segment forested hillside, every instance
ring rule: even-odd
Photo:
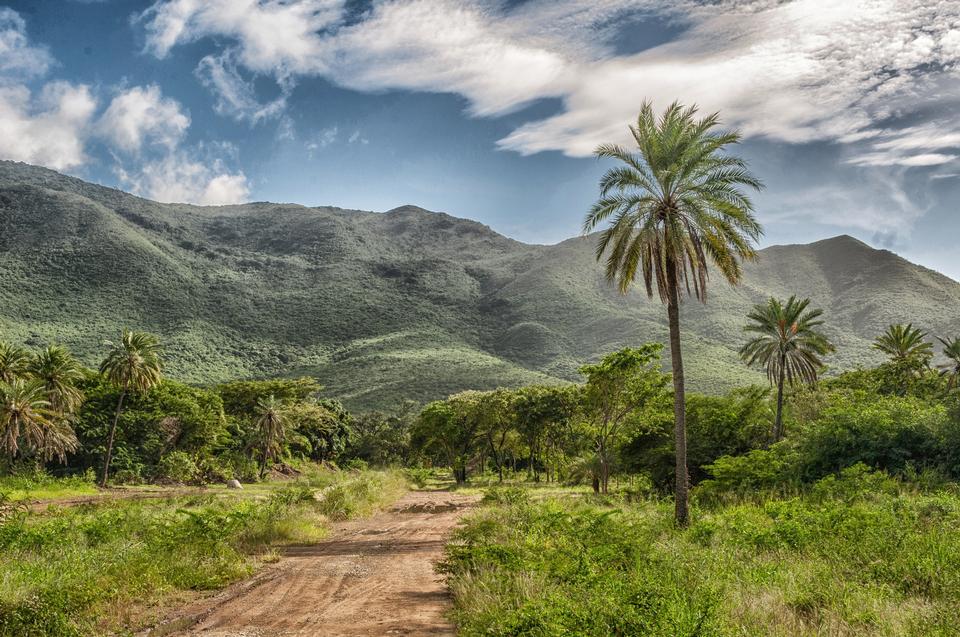
[[[391,406],[401,398],[432,399],[463,389],[576,379],[578,365],[620,347],[665,338],[664,312],[660,305],[635,292],[622,298],[603,280],[590,238],[575,238],[553,246],[526,245],[475,222],[406,205],[384,213],[266,203],[213,207],[157,203],[26,164],[0,161],[0,337],[32,348],[53,341],[65,344],[91,366],[103,356],[103,340],[115,336],[123,326],[157,333],[165,344],[168,376],[191,382],[212,382],[247,376],[314,375],[353,408]],[[707,306],[689,302],[684,305],[688,366],[695,389],[712,391],[763,379],[740,363],[735,352],[744,340],[741,329],[748,307],[768,296],[805,295],[825,311],[826,329],[838,350],[827,362],[836,370],[878,361],[868,344],[889,323],[911,321],[936,334],[960,330],[960,283],[846,236],[810,244],[765,248],[737,290],[715,281]]]

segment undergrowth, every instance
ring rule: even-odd
[[[463,636],[627,635],[724,637],[738,635],[924,636],[960,634],[960,498],[954,492],[922,493],[904,490],[886,476],[857,468],[824,480],[804,495],[755,503],[727,504],[696,512],[696,521],[687,531],[674,528],[670,504],[650,502],[612,506],[552,499],[542,502],[499,494],[486,499],[490,505],[469,519],[449,548],[442,569],[450,574],[457,621]]]

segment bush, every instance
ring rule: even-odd
[[[196,464],[189,454],[181,451],[174,451],[163,456],[157,466],[157,477],[158,479],[176,483],[187,484],[197,482],[200,477],[200,472]]]
[[[529,492],[525,489],[521,487],[494,487],[486,490],[481,500],[482,504],[507,505],[527,504],[530,500]]]

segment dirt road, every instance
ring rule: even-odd
[[[410,492],[389,509],[374,516],[335,525],[329,539],[315,545],[287,548],[281,561],[252,578],[194,606],[152,634],[195,635],[206,637],[322,637],[455,635],[454,627],[445,617],[450,602],[442,579],[433,569],[459,517],[476,501],[474,497],[442,492]]]

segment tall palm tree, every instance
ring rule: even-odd
[[[151,334],[123,329],[120,342],[115,343],[100,366],[100,371],[107,379],[121,390],[109,435],[101,482],[102,487],[108,486],[109,470],[116,430],[126,396],[130,392],[144,392],[161,382],[161,347],[157,338]]]
[[[266,472],[266,468],[269,460],[279,457],[286,434],[285,425],[285,419],[282,413],[283,404],[272,395],[267,398],[258,401],[257,410],[259,415],[257,422],[259,442],[261,447],[261,456],[260,477],[263,478]]]
[[[749,365],[759,364],[765,368],[769,382],[777,385],[777,406],[773,432],[774,443],[782,439],[783,433],[782,411],[785,381],[792,387],[796,383],[815,384],[823,364],[820,357],[835,350],[826,337],[815,329],[823,324],[821,309],[807,310],[810,300],[792,297],[785,303],[775,298],[770,298],[767,303],[757,304],[748,316],[751,322],[743,329],[756,335],[741,348],[740,357]]]
[[[79,444],[72,430],[51,417],[45,387],[41,381],[16,378],[9,383],[0,382],[0,450],[12,458],[26,451],[34,452],[39,460],[49,461],[56,456],[63,462],[67,453],[78,448]]]
[[[960,337],[956,337],[952,339],[946,339],[938,337],[938,339],[943,345],[943,355],[948,358],[948,362],[939,365],[940,373],[947,378],[947,390],[949,391],[958,386],[960,382]]]
[[[753,204],[744,189],[761,189],[761,183],[750,173],[743,159],[722,153],[724,147],[739,142],[739,133],[718,131],[719,120],[716,113],[697,120],[697,107],[686,108],[674,102],[657,118],[649,101],[642,105],[636,125],[629,128],[637,148],[631,150],[611,143],[599,146],[595,156],[617,160],[621,164],[605,173],[600,182],[600,197],[585,218],[584,233],[590,232],[610,218],[610,226],[600,233],[596,254],[598,262],[606,255],[606,277],[625,294],[641,273],[647,294],[652,298],[654,282],[661,301],[667,306],[673,374],[676,459],[675,515],[678,526],[688,525],[684,374],[681,352],[679,306],[684,292],[705,303],[709,268],[713,266],[732,284],[738,283],[742,274],[741,261],[755,258],[754,244],[763,231],[753,215]]]
[[[83,377],[83,370],[79,363],[66,348],[55,345],[50,345],[36,354],[30,362],[28,369],[30,376],[41,382],[44,386],[51,409],[60,416],[72,413],[78,408],[83,399],[83,394],[76,385]]]
[[[888,355],[894,363],[912,365],[925,366],[933,356],[933,347],[931,343],[926,341],[927,334],[918,328],[913,328],[912,323],[890,325],[883,334],[876,338],[872,347]]]
[[[11,383],[16,377],[25,375],[30,359],[28,352],[21,348],[13,346],[6,342],[0,340],[0,382]]]

